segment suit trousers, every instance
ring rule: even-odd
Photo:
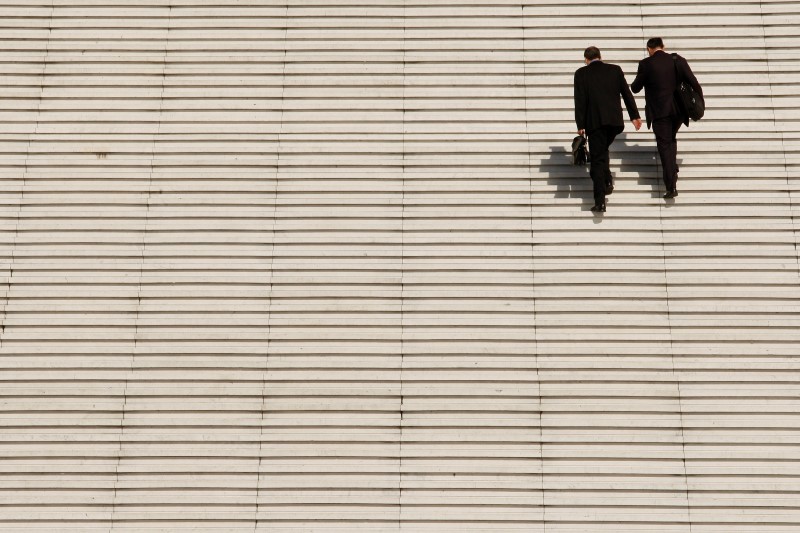
[[[668,191],[676,188],[678,176],[677,153],[677,133],[682,124],[681,117],[673,115],[653,120],[652,124],[652,128],[655,135],[663,172],[663,179],[665,186]]]
[[[621,127],[611,126],[607,126],[595,129],[588,133],[590,158],[591,162],[590,174],[593,184],[593,193],[595,205],[605,204],[605,195],[606,185],[612,183],[612,177],[609,165],[609,148],[615,138],[621,131]]]

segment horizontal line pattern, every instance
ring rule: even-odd
[[[382,0],[378,2],[150,0],[115,2],[19,1],[0,3],[3,241],[0,418],[0,531],[328,531],[757,532],[795,532],[800,526],[797,407],[800,292],[797,218],[800,170],[797,2],[684,1],[611,3],[539,2]],[[689,59],[707,93],[708,116],[680,133],[681,197],[664,205],[652,133],[626,131],[611,148],[617,187],[602,220],[591,216],[588,171],[569,166],[568,146],[573,134],[572,77],[586,45],[595,44],[632,79],[647,37],[658,34]]]

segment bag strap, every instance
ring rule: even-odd
[[[676,79],[676,88],[679,88],[682,80],[681,79],[677,63],[677,53],[671,53],[671,54],[673,61],[674,68]]]

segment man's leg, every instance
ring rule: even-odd
[[[614,187],[614,183],[613,176],[610,170],[610,147],[614,140],[616,136],[620,133],[618,128],[611,127],[607,127],[606,152],[609,153],[608,160],[606,166],[607,175],[606,176],[606,195],[612,194]]]
[[[676,188],[677,184],[679,169],[677,162],[677,150],[678,146],[677,139],[677,134],[682,125],[680,117],[672,117],[672,152],[671,157],[674,164],[675,173],[674,174],[674,188]]]
[[[593,184],[593,192],[595,205],[605,205],[605,196],[606,182],[610,173],[609,169],[608,132],[605,128],[599,128],[589,133],[589,146],[591,161],[590,173]]]
[[[652,121],[652,128],[656,138],[657,146],[663,170],[663,181],[668,192],[676,188],[676,180],[677,176],[676,163],[676,154],[677,146],[674,140],[677,130],[674,130],[673,122],[671,117],[665,117]]]

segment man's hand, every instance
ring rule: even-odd
[[[577,131],[578,135],[582,135],[581,136],[585,135],[585,129],[581,129]]]
[[[634,119],[631,121],[637,131],[639,131],[642,125],[642,120],[640,119]]]

